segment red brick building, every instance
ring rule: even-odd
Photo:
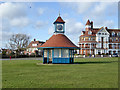
[[[85,31],[83,31],[81,32],[81,36],[79,38],[79,47],[81,48],[79,52],[79,54],[83,55],[87,55],[92,54],[90,55],[103,54],[107,54],[111,55],[115,53],[120,53],[120,29],[108,29],[107,27],[95,28],[93,26],[93,21],[89,22],[91,21],[88,20],[85,26]]]
[[[37,51],[39,53],[41,53],[41,50],[38,50],[38,46],[40,46],[44,43],[46,42],[40,41],[36,41],[36,39],[33,39],[35,40],[30,42],[30,43],[27,47],[25,52],[23,53],[31,55],[33,52],[33,54]]]

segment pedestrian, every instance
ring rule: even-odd
[[[10,59],[11,61],[11,57],[10,55]]]

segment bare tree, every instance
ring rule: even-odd
[[[28,46],[30,37],[25,34],[13,34],[9,40],[8,45],[7,43],[7,47],[8,47],[13,50],[16,50],[21,51],[21,49],[23,49],[27,47]]]

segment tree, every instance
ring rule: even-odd
[[[28,45],[30,40],[29,41],[30,37],[25,34],[13,34],[9,40],[8,45],[7,43],[7,47],[8,47],[13,50],[17,50],[20,54],[20,51],[25,49]]]

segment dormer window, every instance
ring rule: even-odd
[[[101,35],[101,33],[97,33],[100,35]]]
[[[91,35],[93,33],[90,31],[87,33]]]
[[[37,46],[37,44],[32,44],[32,46]]]
[[[120,32],[119,33],[118,31],[117,36],[120,37]]]
[[[112,32],[112,36],[114,37],[115,36],[115,32]]]
[[[107,35],[107,33],[104,34]]]

